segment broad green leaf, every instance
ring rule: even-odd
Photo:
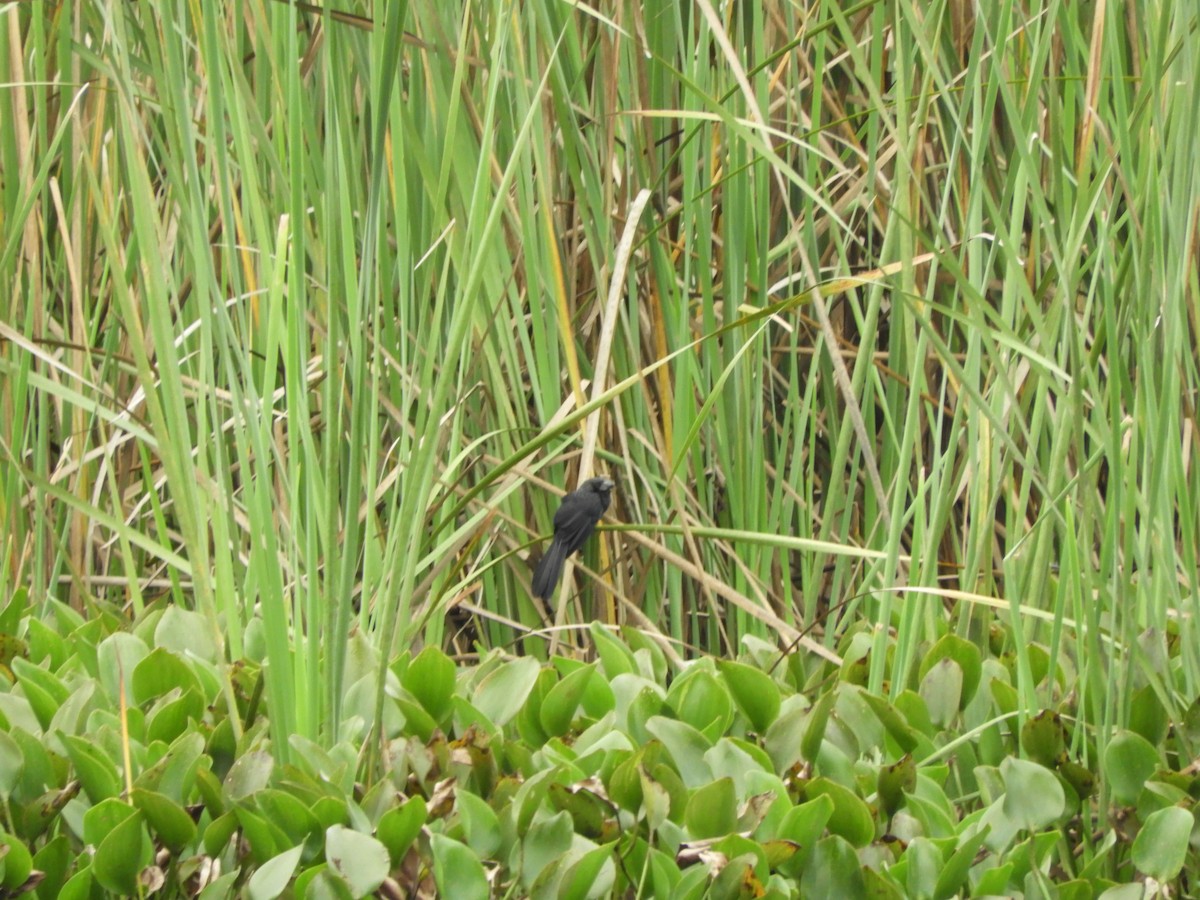
[[[92,804],[97,804],[106,799],[116,797],[121,791],[121,782],[116,765],[97,744],[80,737],[62,734],[60,738],[71,759],[83,788]]]
[[[647,727],[647,723],[662,712],[664,701],[662,696],[656,687],[645,686],[635,694],[627,710],[627,721],[629,733],[635,744],[644,745],[651,739],[651,733]]]
[[[781,703],[779,687],[771,677],[760,670],[736,661],[720,661],[719,666],[720,672],[738,706],[746,716],[755,732],[761,735],[766,733],[779,714]]]
[[[253,809],[245,805],[237,805],[232,809],[242,833],[243,842],[248,845],[252,859],[261,865],[289,847],[291,843],[280,828]]]
[[[825,794],[820,794],[813,799],[795,806],[784,816],[779,828],[778,836],[795,842],[803,849],[811,849],[823,833],[834,811],[835,805],[833,798]]]
[[[414,735],[424,742],[431,741],[434,731],[438,728],[438,724],[429,714],[422,705],[410,699],[406,694],[393,699],[404,720],[403,730],[406,735]]]
[[[936,900],[946,900],[958,894],[962,886],[966,883],[971,867],[975,865],[977,854],[984,845],[988,832],[987,827],[978,829],[972,834],[963,838],[943,865],[937,879],[933,895]]]
[[[803,897],[838,898],[866,898],[867,894],[860,864],[853,846],[841,837],[835,834],[818,842],[811,855],[800,880],[801,893]]]
[[[713,780],[713,774],[703,755],[711,748],[711,744],[705,736],[689,724],[660,716],[654,716],[647,723],[647,731],[659,740],[669,753],[684,783],[690,790],[709,783]]]
[[[30,842],[39,838],[62,813],[64,808],[80,794],[80,782],[72,781],[65,788],[48,791],[32,801],[24,805],[24,815],[16,823],[19,835]]]
[[[399,865],[404,856],[426,821],[427,811],[425,801],[419,796],[414,796],[382,816],[376,830],[376,835],[387,848],[393,865]]]
[[[539,662],[531,657],[523,657],[504,663],[485,676],[476,689],[472,699],[472,705],[497,726],[503,727],[520,711],[536,681],[540,670]]]
[[[917,678],[923,680],[928,672],[942,660],[950,660],[957,665],[961,673],[960,708],[965,708],[966,704],[973,698],[981,680],[982,670],[982,658],[979,647],[954,633],[947,633],[940,638],[922,659]]]
[[[217,657],[217,647],[220,642],[219,636],[215,634],[213,625],[202,613],[186,609],[176,604],[170,604],[166,608],[155,629],[155,646],[172,651],[183,656],[188,656],[209,662],[215,661]]]
[[[210,856],[218,856],[222,853],[232,837],[238,831],[239,825],[238,817],[234,811],[228,811],[212,820],[205,829],[202,839],[205,852]]]
[[[522,741],[531,748],[541,748],[552,736],[546,732],[541,721],[542,704],[553,689],[559,682],[560,678],[557,669],[548,666],[542,668],[520,712],[514,721]]]
[[[33,857],[24,843],[14,836],[0,830],[0,878],[0,882],[8,895],[15,895],[29,877],[33,869]]]
[[[130,679],[133,703],[142,704],[161,696],[175,688],[184,693],[190,690],[202,697],[202,689],[198,679],[191,667],[177,654],[163,647],[156,647],[136,665]]]
[[[1129,706],[1129,729],[1140,735],[1153,745],[1159,746],[1167,735],[1170,724],[1170,717],[1153,685],[1145,685],[1135,691]]]
[[[284,790],[268,788],[256,792],[252,798],[264,819],[274,823],[284,832],[292,843],[302,844],[311,836],[323,830],[322,825],[306,804],[294,794]]]
[[[414,696],[433,720],[439,723],[444,722],[452,711],[452,699],[455,689],[457,669],[453,661],[438,647],[431,645],[425,647],[410,663],[401,680],[406,690]]]
[[[763,738],[763,745],[771,760],[775,771],[783,774],[801,762],[802,755],[801,746],[807,728],[810,711],[805,698],[801,695],[793,695],[781,704],[781,712],[769,728]]]
[[[582,699],[585,690],[595,671],[594,665],[587,665],[572,671],[551,688],[542,701],[540,712],[540,723],[545,733],[552,738],[564,735],[568,730]]]
[[[37,888],[37,896],[41,898],[59,897],[68,877],[72,872],[72,864],[76,859],[76,854],[67,836],[60,834],[47,842],[34,854],[32,864],[35,869],[43,873],[43,877]]]
[[[612,823],[612,800],[607,797],[602,798],[593,790],[583,785],[571,787],[554,781],[549,786],[549,799],[555,808],[567,812],[572,818],[576,834],[592,839],[602,839],[605,835],[605,827]]]
[[[758,854],[749,852],[731,856],[723,847],[721,852],[729,856],[728,861],[712,881],[711,897],[738,897],[742,896],[765,897],[766,893],[757,868],[765,869],[765,862],[759,867],[760,858]]]
[[[611,862],[615,845],[610,843],[587,851],[566,872],[561,883],[558,896],[560,900],[586,900],[590,897],[607,896],[615,876],[615,868]],[[605,876],[606,869],[611,871]]]
[[[826,778],[815,778],[805,786],[806,797],[811,801],[823,796],[833,801],[834,807],[827,824],[828,830],[835,835],[839,835],[855,847],[864,847],[874,839],[875,833],[874,819],[868,806],[858,795],[841,784]]]
[[[988,684],[994,702],[999,712],[1011,714],[1017,711],[1019,704],[1019,700],[1016,690],[1011,683],[1003,681],[998,678],[993,678]]]
[[[258,791],[267,787],[273,774],[275,762],[271,754],[264,751],[251,751],[238,757],[224,780],[224,791],[229,798],[236,800],[248,798]]]
[[[625,642],[633,652],[640,674],[659,685],[665,684],[668,665],[662,649],[654,639],[640,629],[627,625],[621,625],[620,630]]]
[[[434,861],[434,877],[439,896],[459,900],[489,900],[490,892],[488,882],[482,865],[477,856],[464,845],[435,832],[430,839],[431,849]]]
[[[61,891],[56,895],[56,900],[90,900],[93,895],[93,882],[92,867],[88,865],[77,872],[63,885]]]
[[[470,792],[461,790],[456,793],[456,803],[467,845],[482,859],[489,858],[500,846],[502,838],[499,818],[493,809],[482,799]]]
[[[733,716],[733,704],[727,687],[705,668],[694,668],[672,684],[667,696],[667,704],[674,710],[676,717],[702,733],[711,744],[723,735]]]
[[[137,809],[141,810],[152,832],[157,835],[164,845],[177,854],[196,838],[196,825],[192,818],[183,807],[159,793],[136,788],[130,794],[130,800]]]
[[[602,623],[594,621],[589,626],[589,632],[592,636],[596,651],[606,678],[610,681],[620,674],[634,673],[638,670],[632,651],[612,634]]]
[[[355,897],[364,897],[373,894],[389,875],[389,855],[384,845],[373,837],[336,824],[326,831],[325,856],[332,870],[336,871],[349,887]]]
[[[97,662],[99,669],[100,680],[110,700],[117,703],[123,684],[128,703],[133,701],[128,686],[137,665],[151,652],[145,643],[133,635],[123,632],[117,632],[104,639],[97,648]]]
[[[1047,826],[1062,816],[1065,808],[1065,797],[1062,786],[1052,771],[1036,763],[1012,757],[1004,761],[1000,767],[1006,786],[1004,805],[1005,814],[1022,827],[1033,831]]]
[[[322,862],[303,870],[296,878],[292,890],[293,895],[308,900],[357,900],[343,879],[326,863]],[[219,897],[229,896],[226,892]]]
[[[643,802],[640,772],[642,765],[642,753],[639,752],[628,756],[615,766],[605,782],[605,786],[610,798],[619,808],[636,813]]]
[[[130,814],[112,828],[97,845],[91,869],[97,881],[109,891],[122,896],[133,896],[137,894],[138,876],[142,868],[150,862],[152,846],[146,836],[140,811],[132,810]]]
[[[18,785],[24,766],[24,758],[20,747],[7,731],[0,730],[0,803],[7,803],[14,789]]]
[[[821,745],[824,740],[830,714],[835,704],[837,697],[836,691],[828,690],[810,711],[804,725],[803,737],[800,743],[801,759],[811,762],[816,761],[820,753]]]
[[[920,693],[930,713],[933,722],[941,726],[946,726],[953,722],[963,704],[964,692],[964,672],[955,660],[948,658],[941,658],[936,661],[922,677],[920,683]]]
[[[250,878],[247,884],[247,900],[274,900],[286,890],[291,880],[304,849],[302,845],[298,845],[277,855],[258,868]]]
[[[1158,750],[1140,735],[1130,731],[1121,731],[1108,742],[1103,759],[1103,774],[1115,802],[1121,805],[1131,806],[1135,804],[1145,784],[1161,764]]]
[[[731,833],[737,822],[737,799],[732,778],[723,777],[693,791],[685,809],[684,822],[692,838],[698,840],[718,837]]]
[[[1171,882],[1178,877],[1186,861],[1191,834],[1196,824],[1194,814],[1185,808],[1169,807],[1150,814],[1133,842],[1132,853],[1133,862],[1139,871],[1161,883]]]
[[[870,707],[889,735],[906,754],[911,754],[916,749],[920,742],[919,736],[906,720],[901,712],[884,698],[871,694],[864,690],[860,690],[860,698]]]
[[[1011,879],[1016,883],[1022,883],[1033,875],[1034,869],[1044,868],[1050,859],[1055,848],[1061,845],[1063,833],[1058,827],[1052,827],[1041,832],[1031,835],[1013,847],[1012,858],[1015,863]]]
[[[147,736],[150,741],[160,740],[170,744],[187,732],[192,722],[200,721],[204,714],[204,702],[198,690],[189,690],[177,696],[168,695],[162,703],[156,705],[150,716],[147,732]]]
[[[641,800],[640,808],[645,814],[651,833],[656,833],[669,818],[671,806],[670,793],[663,784],[651,776],[640,764],[636,770],[639,780],[639,789]]]
[[[573,824],[569,815],[563,811],[535,822],[521,838],[521,880],[527,887],[532,885],[544,868],[558,859],[570,849],[574,837]]]
[[[933,842],[924,836],[917,836],[910,841],[904,852],[903,860],[906,865],[904,882],[909,897],[932,897],[935,891],[940,871],[944,861],[941,853]]]
[[[1064,751],[1066,744],[1066,733],[1060,716],[1052,710],[1044,710],[1027,719],[1021,731],[1021,748],[1030,760],[1052,769]]]
[[[70,695],[70,691],[56,675],[21,657],[12,660],[12,669],[18,680],[18,685],[34,712],[43,730],[49,729],[56,713]]]
[[[911,755],[907,754],[895,763],[881,767],[879,771],[877,788],[884,814],[889,817],[904,805],[907,795],[915,790],[917,779],[916,767]]]

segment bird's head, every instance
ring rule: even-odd
[[[607,477],[595,477],[585,481],[581,488],[595,493],[607,495],[615,486],[615,482]]]

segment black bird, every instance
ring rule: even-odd
[[[610,494],[616,483],[605,477],[595,477],[584,482],[578,489],[564,497],[553,519],[554,535],[550,546],[536,568],[532,582],[533,595],[548,601],[556,586],[565,560],[580,549],[593,532],[596,525],[610,504]]]

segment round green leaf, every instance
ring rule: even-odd
[[[973,698],[981,680],[982,668],[982,659],[979,647],[956,634],[947,633],[934,644],[921,662],[918,674],[919,679],[924,679],[925,675],[941,660],[948,659],[956,663],[962,674],[960,709]]]
[[[83,818],[83,838],[85,843],[97,845],[110,833],[129,817],[138,815],[137,810],[129,804],[117,798],[110,798],[97,804],[86,811]]]
[[[134,806],[142,811],[151,829],[169,849],[177,853],[196,838],[196,826],[194,820],[181,805],[170,800],[160,793],[134,788],[130,798]]]
[[[456,680],[456,665],[439,647],[431,645],[424,648],[409,665],[401,680],[403,685],[418,701],[436,722],[443,722],[452,710],[452,701]]]
[[[667,697],[667,703],[675,712],[677,717],[694,728],[712,742],[722,736],[732,719],[733,705],[727,688],[709,671],[700,668],[673,683]]]
[[[944,726],[952,722],[963,702],[964,695],[964,671],[955,659],[941,658],[934,663],[922,678],[920,684],[920,693],[926,704],[935,723]]]
[[[685,809],[684,822],[692,838],[699,840],[724,836],[732,832],[737,824],[737,800],[732,778],[723,777],[693,791]]]
[[[32,856],[25,844],[15,837],[0,830],[0,862],[2,862],[3,875],[0,881],[7,892],[16,892],[30,876],[33,866]]]
[[[177,654],[163,647],[157,647],[135,666],[131,676],[132,696],[133,702],[141,704],[161,696],[176,688],[182,693],[192,690],[198,695],[203,694],[199,680],[189,665]]]
[[[305,803],[294,794],[283,790],[269,788],[255,793],[254,800],[265,819],[278,825],[292,843],[303,843],[310,836],[323,830],[323,826]]]
[[[828,830],[835,835],[839,835],[855,847],[864,847],[874,839],[875,833],[874,819],[869,807],[857,794],[840,784],[825,778],[816,778],[809,782],[805,788],[807,799],[812,800],[824,796],[833,801],[834,807],[827,824]]]
[[[1066,735],[1061,716],[1052,710],[1043,710],[1036,715],[1027,719],[1021,731],[1021,748],[1029,759],[1047,767],[1053,767],[1064,750],[1066,742]]]
[[[380,886],[389,873],[389,858],[387,850],[381,842],[370,836],[336,824],[327,830],[325,855],[332,869],[336,871],[350,888],[353,895],[357,897],[369,896]]]
[[[488,882],[481,862],[471,850],[464,845],[443,835],[435,833],[431,838],[431,849],[434,860],[434,878],[439,896],[461,900],[488,900],[490,894]]]
[[[406,801],[403,805],[391,809],[381,817],[376,830],[376,835],[388,849],[392,864],[398,865],[415,839],[427,817],[427,807],[422,797],[416,796]]]
[[[818,898],[859,898],[868,896],[862,873],[862,866],[852,845],[836,834],[820,841],[814,849],[804,869],[800,884],[801,896]]]
[[[1160,765],[1159,754],[1155,747],[1138,734],[1128,731],[1123,731],[1115,735],[1106,748],[1103,763],[1104,775],[1115,802],[1122,805],[1134,805],[1145,784]]]
[[[116,702],[122,689],[122,685],[127,685],[135,668],[150,652],[145,643],[134,635],[124,632],[116,632],[103,640],[97,650],[97,661],[101,682],[110,699]]]
[[[1000,768],[1006,787],[1003,807],[1006,816],[1026,829],[1035,830],[1045,827],[1058,819],[1065,809],[1065,796],[1061,783],[1052,771],[1034,762],[1011,757],[1003,761]]]
[[[149,862],[151,846],[144,829],[141,812],[134,811],[110,831],[97,846],[91,869],[97,881],[106,889],[120,896],[134,896],[138,894],[138,876],[143,866]]]
[[[1170,882],[1179,876],[1186,860],[1190,836],[1195,825],[1195,819],[1192,813],[1179,807],[1168,807],[1154,812],[1149,815],[1133,843],[1132,854],[1134,865],[1143,873],[1162,883]]]

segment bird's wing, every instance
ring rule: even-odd
[[[554,521],[555,537],[567,547],[568,554],[576,553],[592,533],[598,520],[603,512],[603,505],[598,495],[588,493],[568,496],[555,514]]]
[[[574,531],[590,523],[594,525],[603,512],[603,506],[598,496],[590,493],[574,493],[566,497],[556,512],[553,521],[555,532],[566,530]]]

